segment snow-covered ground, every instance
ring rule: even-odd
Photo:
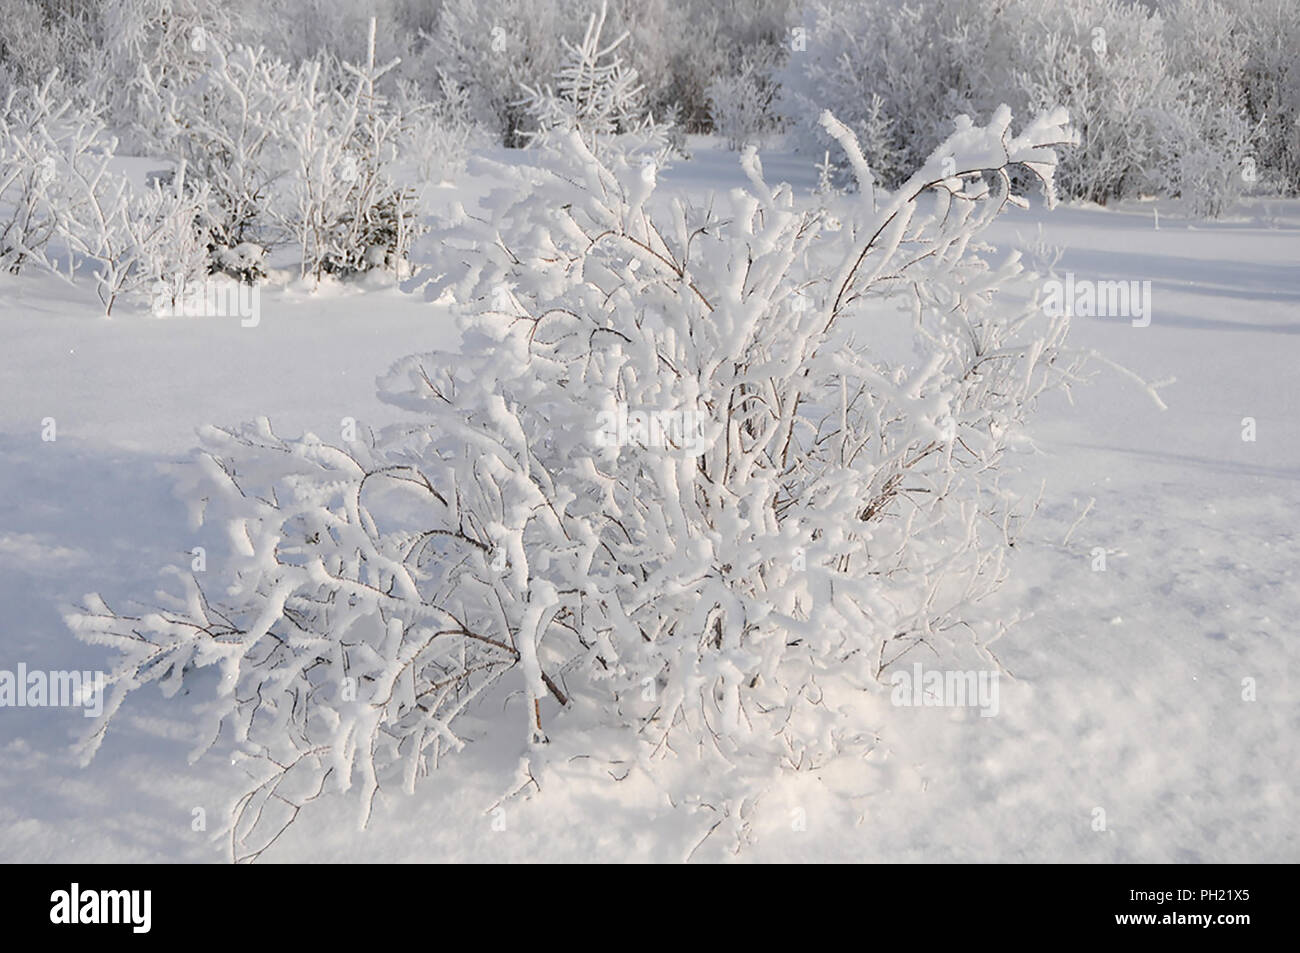
[[[1259,199],[1220,223],[1189,222],[1154,204],[1009,213],[991,232],[998,244],[1061,246],[1058,270],[1097,280],[1150,280],[1154,319],[1140,328],[1125,318],[1076,318],[1071,338],[1153,379],[1172,377],[1163,413],[1122,376],[1103,373],[1070,404],[1053,397],[1035,420],[1040,455],[1025,461],[1032,486],[1046,480],[1042,508],[1018,547],[1002,605],[1027,617],[995,647],[1005,669],[996,718],[961,709],[891,706],[887,688],[868,704],[879,741],[868,757],[777,781],[750,819],[755,841],[736,855],[710,814],[673,806],[642,779],[620,782],[579,759],[535,796],[500,800],[517,788],[518,732],[498,732],[422,782],[414,796],[381,796],[367,832],[357,831],[355,802],[338,796],[313,805],[264,856],[265,861],[627,860],[1112,861],[1300,861],[1300,695],[1300,578],[1300,378],[1300,202]],[[162,566],[185,566],[196,541],[168,471],[187,456],[196,426],[271,416],[279,432],[334,434],[344,417],[383,424],[396,415],[375,398],[373,379],[398,357],[455,339],[442,309],[394,290],[264,291],[258,327],[241,327],[238,317],[161,319],[125,309],[106,321],[89,287],[7,275],[0,284],[0,669],[102,669],[105,655],[74,640],[59,612],[92,590],[116,605],[154,592]],[[213,829],[242,776],[218,756],[187,764],[192,738],[180,705],[150,691],[131,701],[91,766],[79,768],[69,745],[88,723],[76,710],[0,708],[0,861],[221,861],[226,855],[193,822],[202,807]],[[700,193],[743,183],[733,155],[696,141],[695,158],[665,174],[665,185]],[[802,158],[766,156],[767,175],[808,189],[815,177]],[[518,720],[516,695],[500,710],[479,710],[466,735],[487,736],[486,719]],[[1255,419],[1256,440],[1242,440],[1245,417]],[[46,418],[54,418],[57,440],[41,440]]]

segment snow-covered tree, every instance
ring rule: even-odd
[[[0,0],[0,96],[5,96],[16,87],[40,84],[61,65],[59,35],[36,0]]]
[[[1291,0],[1244,0],[1233,6],[1240,18],[1241,30],[1249,39],[1244,80],[1246,100],[1250,120],[1259,130],[1256,141],[1258,148],[1255,165],[1261,185],[1270,177],[1290,194],[1300,193],[1300,16]]]
[[[599,154],[613,147],[663,154],[667,149],[667,133],[644,111],[639,73],[624,63],[618,51],[629,35],[624,32],[611,41],[602,40],[608,9],[603,1],[600,10],[589,18],[583,38],[578,44],[563,38],[564,58],[554,77],[556,87],[523,85],[525,109],[533,121],[533,128],[523,132],[529,146],[544,147],[574,131],[579,133],[588,147]]]
[[[486,124],[492,124],[506,146],[517,147],[524,143],[523,134],[530,124],[519,97],[523,84],[538,85],[557,70],[563,58],[562,38],[580,29],[589,11],[580,0],[505,0],[489,5],[473,0],[444,0],[420,61],[426,65],[424,72],[433,76],[438,69],[455,82],[473,102],[475,112]]]
[[[1063,194],[1101,203],[1151,188],[1158,147],[1154,118],[1164,113],[1175,100],[1177,85],[1169,73],[1161,20],[1142,7],[1117,0],[1062,0],[1045,6],[1029,0],[1015,0],[1004,9],[989,32],[990,42],[981,58],[982,68],[970,81],[973,89],[1006,90],[1016,108],[1033,111],[1059,103],[1067,108],[1080,133],[1080,144],[1063,158],[1059,178]]]
[[[630,32],[629,57],[646,84],[647,101],[656,116],[667,115],[669,109],[676,109],[685,130],[694,133],[713,131],[715,102],[709,88],[716,82],[728,83],[745,75],[747,65],[764,69],[791,47],[792,38],[787,21],[794,4],[789,0],[625,0],[616,5],[624,28]]]
[[[983,47],[985,31],[971,9],[980,0],[957,0],[944,4],[926,0],[900,5],[889,0],[816,0],[802,9],[799,39],[780,75],[782,110],[796,131],[796,142],[819,157],[832,142],[817,120],[822,109],[829,109],[858,136],[876,179],[892,187],[901,182],[948,132],[951,116],[997,105],[974,102],[975,91],[960,74],[964,55]],[[1009,91],[995,87],[988,91],[1003,103]]]

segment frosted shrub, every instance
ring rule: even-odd
[[[66,225],[78,219],[84,195],[73,187],[68,170],[102,164],[112,144],[95,109],[74,107],[55,92],[56,74],[51,74],[42,84],[9,90],[0,113],[0,264],[15,274],[31,261],[50,268],[49,245]]]
[[[536,85],[559,69],[563,56],[562,38],[578,31],[590,11],[573,0],[504,0],[488,5],[475,0],[445,0],[438,12],[438,20],[430,33],[422,61],[452,78],[471,99],[475,116],[494,124],[501,141],[512,148],[525,144],[524,132],[532,125],[520,100],[520,90],[525,84]]]
[[[443,0],[423,49],[407,64],[406,75],[436,80],[440,73],[446,75],[472,99],[475,115],[494,126],[501,141],[509,147],[522,146],[533,125],[518,96],[521,86],[541,87],[553,76],[565,57],[563,37],[579,37],[596,4],[588,0],[499,0],[491,5],[472,0]],[[611,0],[607,9],[610,35],[627,31],[629,38],[620,50],[629,68],[635,69],[646,86],[645,101],[655,118],[664,121],[675,108],[685,132],[706,132],[710,127],[707,88],[715,78],[736,75],[744,58],[765,59],[770,48],[788,41],[786,20],[791,0]]]
[[[157,184],[143,190],[133,189],[126,178],[110,170],[118,143],[106,133],[95,108],[76,108],[51,94],[53,75],[42,85],[11,90],[0,118],[0,260],[15,274],[30,263],[73,277],[81,264],[92,270],[98,296],[109,315],[119,297],[156,281],[182,282],[206,271],[210,211],[207,186],[189,187],[183,165],[168,185]]]
[[[82,54],[88,60],[80,66],[86,75],[85,93],[105,105],[114,129],[132,155],[157,148],[167,132],[165,126],[168,104],[166,93],[184,89],[208,67],[212,53],[229,47],[234,25],[229,3],[218,0],[100,0],[92,7],[96,45]]]
[[[376,84],[397,63],[375,64],[375,21],[370,21],[367,63],[359,66],[344,63],[341,83],[331,84],[318,59],[304,67],[305,86],[302,102],[289,134],[290,164],[281,219],[300,247],[300,274],[318,279],[324,274],[351,275],[382,267],[404,275],[412,242],[419,232],[414,191],[396,182],[394,175],[407,119],[376,92]]]
[[[324,274],[350,275],[380,268],[404,273],[411,241],[418,232],[413,193],[394,180],[399,160],[415,153],[423,143],[410,132],[433,108],[413,107],[421,116],[394,107],[378,94],[375,84],[396,65],[375,63],[375,21],[371,19],[367,62],[357,67],[322,56],[293,67],[257,48],[213,49],[210,66],[179,94],[159,86],[151,95],[164,104],[161,137],[166,151],[189,166],[192,181],[209,187],[213,203],[211,269],[251,283],[265,276],[265,253],[288,241],[298,246],[300,276],[318,279]],[[432,128],[451,135],[452,124],[430,114]],[[450,164],[454,162],[460,144],[440,149]]]
[[[714,130],[716,100],[711,97],[710,86],[719,80],[727,82],[741,76],[749,66],[758,65],[763,71],[779,57],[778,50],[789,47],[790,37],[787,20],[794,5],[788,0],[746,0],[742,2],[720,2],[716,0],[625,0],[621,3],[622,21],[631,34],[630,59],[648,85],[647,96],[656,116],[666,116],[668,108],[678,108],[681,125],[690,133]]]
[[[69,270],[82,263],[93,269],[97,293],[109,317],[118,298],[136,292],[148,292],[157,302],[157,286],[161,281],[178,290],[207,272],[207,188],[188,189],[183,165],[168,184],[157,183],[137,193],[124,178],[108,171],[111,151],[105,159],[94,165],[72,165],[66,170],[73,193],[79,197],[79,214],[63,221],[59,233],[68,252]]]
[[[231,552],[213,586],[189,576],[179,597],[156,610],[120,615],[94,596],[70,621],[81,637],[119,650],[106,712],[89,752],[127,694],[154,681],[173,695],[195,670],[214,666],[219,676],[200,751],[226,736],[254,780],[230,822],[233,855],[254,858],[310,800],[329,790],[355,790],[365,818],[380,787],[414,782],[464,744],[455,719],[510,672],[526,693],[518,723],[532,777],[546,779],[547,752],[608,756],[665,777],[695,764],[672,788],[673,803],[707,803],[738,826],[773,770],[813,768],[871,734],[854,706],[893,663],[916,647],[985,653],[1006,623],[978,605],[1003,576],[1002,556],[1016,531],[1018,502],[999,485],[999,465],[1039,392],[1074,379],[1081,357],[1063,348],[1069,318],[1047,318],[1031,297],[1014,295],[1020,264],[979,243],[980,231],[1013,202],[1013,170],[1041,182],[1050,200],[1056,146],[1071,141],[1063,110],[1044,115],[1013,136],[1005,107],[984,127],[961,117],[955,133],[893,194],[878,192],[852,133],[827,113],[822,121],[859,176],[860,191],[838,220],[766,181],[753,149],[741,159],[750,184],[715,210],[656,198],[654,170],[616,151],[599,158],[572,129],[542,167],[507,167],[481,218],[461,214],[444,236],[450,269],[418,278],[428,296],[457,305],[463,350],[406,357],[381,379],[381,396],[413,416],[378,434],[359,427],[337,442],[279,437],[265,420],[227,430],[208,428],[187,495],[204,521],[225,529]],[[909,344],[886,358],[890,326]]]
[[[285,238],[274,213],[276,196],[292,160],[288,144],[295,119],[304,112],[305,83],[302,74],[260,49],[238,47],[229,52],[214,47],[208,67],[178,95],[165,87],[151,87],[152,97],[165,104],[162,113],[160,138],[165,152],[186,164],[192,181],[205,184],[212,194],[213,215],[210,223],[213,271],[226,271],[249,283],[263,276],[260,260],[242,268],[233,256],[233,249],[252,244],[266,250]]]
[[[1197,99],[1196,92],[1200,84],[1184,79],[1179,86],[1186,92],[1171,109],[1151,117],[1159,139],[1150,176],[1153,186],[1161,194],[1182,199],[1187,214],[1212,218],[1221,215],[1236,198],[1249,190],[1259,175],[1255,153],[1256,131],[1243,113],[1217,97]]]
[[[60,66],[60,36],[48,21],[54,19],[45,12],[36,0],[0,0],[0,96],[7,95],[13,88],[39,84]]]
[[[770,53],[762,58],[744,58],[736,74],[719,76],[710,83],[707,91],[711,119],[715,133],[725,137],[730,148],[739,149],[748,144],[758,144],[762,135],[777,128],[779,124],[775,109],[778,88],[773,77],[773,57]]]
[[[1300,191],[1300,17],[1292,0],[1245,0],[1233,5],[1248,41],[1244,81],[1249,118],[1259,129],[1256,166],[1261,184],[1269,177],[1292,195]]]
[[[156,314],[182,313],[181,303],[199,287],[212,270],[210,225],[213,205],[207,183],[194,185],[189,181],[187,168],[183,163],[167,183],[156,182],[134,197],[129,209],[132,230],[136,240],[137,285],[142,288],[148,285],[151,295],[150,305]]]
[[[814,126],[818,109],[829,108],[860,136],[865,154],[880,181],[893,188],[948,132],[948,117],[960,112],[986,113],[1005,101],[1020,113],[1032,114],[1059,105],[1066,107],[1081,136],[1078,145],[1062,154],[1057,177],[1063,195],[1099,202],[1134,195],[1170,176],[1192,180],[1205,175],[1208,148],[1221,155],[1234,150],[1241,130],[1217,109],[1206,115],[1199,103],[1190,115],[1179,100],[1187,91],[1185,78],[1170,70],[1162,19],[1141,5],[1117,0],[910,0],[900,6],[895,0],[830,0],[809,6],[805,51],[793,51],[782,74],[784,110],[820,155],[827,137]],[[1175,164],[1205,131],[1213,141],[1181,168]],[[1163,151],[1176,161],[1157,169]]]
[[[1150,114],[1155,133],[1156,153],[1152,177],[1156,189],[1165,194],[1182,198],[1189,213],[1212,217],[1221,214],[1232,200],[1249,188],[1257,133],[1248,116],[1245,76],[1250,44],[1237,10],[1216,0],[1178,0],[1167,9],[1163,29],[1169,72],[1176,92],[1170,103]]]
[[[817,119],[821,111],[828,108],[857,135],[876,178],[890,188],[900,184],[950,130],[950,117],[979,108],[990,109],[1006,99],[978,104],[961,67],[966,58],[978,58],[986,41],[987,17],[979,13],[977,0],[916,0],[901,5],[894,0],[816,0],[804,9],[802,49],[792,50],[779,76],[782,110],[799,134],[795,141],[806,144],[819,157],[832,141]],[[993,89],[990,93],[1005,96],[1008,91]]]
[[[490,144],[485,128],[473,117],[469,96],[443,73],[440,80],[435,98],[426,101],[413,81],[399,81],[395,108],[403,117],[399,152],[405,162],[413,167],[415,180],[421,188],[433,187],[450,181],[463,172],[471,149]]]
[[[1080,144],[1063,157],[1058,176],[1063,193],[1099,203],[1133,195],[1152,185],[1151,172],[1159,148],[1155,121],[1173,105],[1179,87],[1168,72],[1161,20],[1140,6],[1115,0],[1061,0],[1045,5],[1034,0],[1015,0],[999,13],[984,60],[990,67],[985,74],[974,77],[972,85],[998,94],[1005,89],[1017,108],[1033,111],[1057,104],[1065,105],[1080,133]]]

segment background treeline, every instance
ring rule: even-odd
[[[0,0],[0,265],[14,272],[60,248],[67,270],[90,261],[107,307],[128,287],[171,273],[222,272],[237,280],[257,280],[269,250],[294,247],[302,277],[403,268],[417,224],[420,191],[455,176],[469,150],[480,144],[526,145],[537,123],[525,91],[548,88],[566,62],[565,38],[580,39],[596,0],[377,0]],[[1064,196],[1100,202],[1147,193],[1181,199],[1192,214],[1217,216],[1242,193],[1295,194],[1300,190],[1300,3],[1294,0],[673,0],[611,0],[605,35],[628,34],[618,53],[641,86],[638,100],[678,147],[683,133],[715,132],[733,147],[780,132],[813,161],[831,144],[816,119],[826,107],[858,135],[877,182],[892,188],[945,138],[959,113],[985,119],[1003,102],[1024,117],[1057,103],[1066,106],[1082,141],[1063,155],[1057,179]],[[114,154],[169,159],[175,171],[144,194],[114,172]],[[177,241],[189,222],[200,222],[193,240]]]

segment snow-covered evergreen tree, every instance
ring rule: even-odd
[[[523,133],[528,145],[544,147],[576,130],[590,149],[601,155],[617,144],[620,148],[663,154],[667,149],[666,130],[656,125],[652,117],[645,113],[642,101],[643,89],[637,71],[624,63],[617,51],[629,36],[625,32],[609,42],[602,38],[608,10],[607,3],[602,2],[600,10],[590,16],[582,41],[575,43],[563,38],[564,58],[555,75],[555,87],[523,85],[525,109],[534,122],[534,128]]]

